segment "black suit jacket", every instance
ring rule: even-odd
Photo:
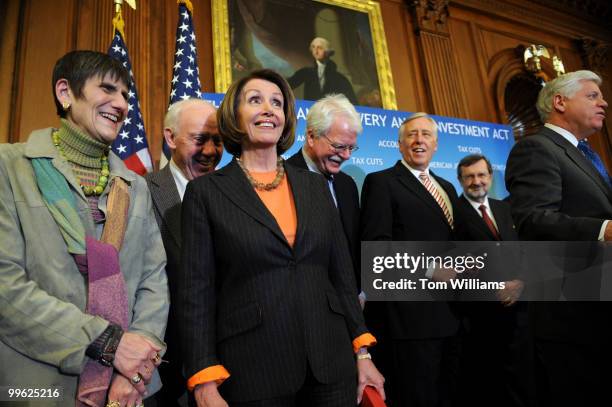
[[[612,219],[612,191],[593,166],[578,149],[553,130],[544,127],[538,134],[523,139],[514,146],[509,157],[506,170],[506,185],[509,192],[513,215],[521,240],[548,240],[593,242],[589,245],[569,244],[565,253],[564,277],[558,288],[568,297],[572,294],[577,283],[586,290],[590,288],[598,295],[600,276],[591,275],[585,280],[582,274],[572,275],[573,270],[578,270],[590,265],[602,223],[606,219]],[[547,339],[581,343],[608,342],[612,339],[612,325],[610,321],[610,303],[588,303],[566,302],[562,303],[541,303],[532,305],[535,332],[538,337]]]
[[[347,239],[352,258],[357,286],[360,287],[360,248],[359,221],[360,223],[359,197],[357,187],[352,177],[341,171],[334,176],[334,189],[344,233]],[[297,167],[308,170],[308,167],[301,150],[287,160],[288,163]]]
[[[517,143],[511,151],[506,168],[506,186],[510,193],[510,200],[512,211],[521,239],[526,240],[537,240],[596,241],[603,221],[612,218],[612,191],[593,166],[580,151],[560,135],[545,127],[537,134],[526,138]]]
[[[184,358],[188,377],[210,366],[221,364],[227,368],[232,376],[220,386],[221,394],[231,402],[272,398],[297,391],[303,385],[308,364],[316,379],[325,384],[355,375],[355,363],[351,341],[366,331],[351,273],[351,262],[346,240],[341,238],[342,228],[324,178],[308,171],[285,165],[296,208],[298,223],[294,247],[288,244],[275,219],[261,201],[234,159],[227,167],[189,182],[183,204],[183,260],[179,288],[178,306]]]
[[[165,341],[168,346],[168,350],[164,357],[169,363],[160,366],[160,373],[164,387],[156,396],[157,398],[167,397],[168,403],[177,400],[186,390],[186,381],[182,374],[182,365],[180,355],[180,347],[177,329],[176,308],[173,304],[177,296],[176,286],[177,276],[180,272],[181,240],[181,201],[169,164],[159,171],[146,174],[144,178],[147,182],[151,194],[155,216],[160,230],[167,257],[166,271],[169,285],[171,303],[165,337]]]
[[[474,241],[489,241],[496,240],[493,234],[488,227],[480,214],[474,208],[463,194],[459,198],[456,210],[459,214],[458,219],[460,223],[457,228],[457,232],[459,240]],[[518,235],[515,228],[511,213],[510,205],[505,202],[488,197],[488,201],[496,223],[501,240],[506,241],[514,241],[518,240]]]
[[[517,279],[526,280],[522,273],[521,259],[522,253],[518,245],[514,246],[501,246],[498,250],[491,246],[486,246],[485,250],[488,255],[484,274],[475,276],[482,280],[493,281],[506,281]],[[497,240],[486,224],[480,213],[476,210],[462,193],[457,202],[456,211],[458,215],[456,225],[456,239],[463,241],[486,242]],[[512,218],[510,205],[505,202],[488,197],[488,202],[494,217],[500,237],[502,241],[518,241],[518,236]],[[498,307],[502,308],[495,298],[495,292],[488,295],[479,289],[472,293],[463,293],[465,299],[470,299],[469,295],[474,295],[478,299],[486,299],[496,302],[494,309]],[[472,307],[477,311],[487,307],[481,303],[476,305],[463,304],[462,309]],[[478,250],[478,246],[474,245],[474,250]]]
[[[329,94],[343,94],[355,106],[358,102],[352,86],[348,79],[344,75],[337,71],[337,66],[334,61],[328,59],[324,73],[325,80],[323,89],[321,89],[318,77],[318,68],[315,61],[315,66],[305,67],[300,69],[294,73],[291,77],[287,79],[290,86],[294,89],[304,83],[304,99],[316,101]]]
[[[154,211],[161,234],[168,261],[166,269],[170,285],[179,271],[181,248],[181,200],[174,179],[170,170],[170,163],[161,170],[153,173],[148,173],[145,177],[151,194],[154,207]]]
[[[446,241],[454,239],[454,233],[439,205],[418,179],[399,160],[395,166],[382,171],[369,174],[365,179],[362,191],[362,206],[361,219],[362,241],[386,240],[401,241]],[[366,314],[370,327],[377,336],[376,326],[382,331],[381,335],[389,335],[395,339],[417,339],[450,336],[456,334],[459,324],[457,317],[446,302],[387,302],[378,304],[373,302],[366,305]],[[447,194],[454,209],[457,205],[457,194],[452,184],[430,172]],[[370,314],[368,307],[372,310]]]

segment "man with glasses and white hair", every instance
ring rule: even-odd
[[[341,221],[348,241],[355,270],[355,275],[358,287],[360,286],[359,259],[360,242],[359,237],[359,198],[357,188],[353,178],[340,170],[342,163],[349,159],[352,153],[358,149],[357,142],[357,135],[363,131],[359,115],[354,107],[344,95],[337,94],[327,96],[312,105],[307,116],[307,132],[303,148],[287,160],[288,164],[322,174],[327,179],[332,197],[339,210]]]
[[[402,157],[392,168],[368,174],[365,179],[362,191],[361,236],[362,241],[445,241],[454,240],[455,211],[457,207],[457,194],[452,184],[432,172],[429,166],[438,146],[437,125],[427,113],[416,113],[403,122],[399,131],[399,147]],[[388,405],[392,406],[433,407],[450,405],[455,395],[458,364],[458,339],[459,321],[448,302],[368,302],[364,310],[368,326],[380,341],[374,351],[383,355],[382,369],[386,379]]]
[[[602,78],[590,71],[582,70],[563,75],[547,83],[540,92],[537,103],[537,109],[545,125],[539,132],[516,143],[509,156],[506,171],[506,186],[509,192],[512,213],[521,240],[568,241],[567,250],[573,252],[563,261],[564,275],[556,288],[558,297],[598,299],[600,294],[600,276],[594,267],[596,242],[612,240],[612,189],[609,175],[599,157],[589,146],[587,139],[603,128],[607,104],[599,87]],[[530,303],[530,320],[534,329],[538,366],[538,388],[545,403],[556,406],[575,405],[598,405],[607,394],[612,360],[612,307],[610,302],[594,302],[562,301]],[[575,241],[592,242],[580,244]]]

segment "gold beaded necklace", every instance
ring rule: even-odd
[[[83,185],[79,177],[75,175],[80,186],[83,191],[84,195],[89,196],[95,195],[97,196],[101,195],[105,188],[108,183],[110,173],[109,168],[108,156],[108,152],[106,152],[100,157],[101,165],[101,170],[100,175],[94,187],[86,185]],[[60,154],[64,159],[68,160],[63,149],[61,145],[58,131],[52,132],[52,139],[53,143],[58,150]]]
[[[283,161],[282,157],[278,157],[277,162],[276,175],[274,179],[271,183],[267,183],[260,182],[254,179],[244,165],[240,157],[236,158],[238,164],[245,174],[251,185],[256,189],[262,191],[270,191],[276,189],[280,184],[285,174],[285,170],[283,165]]]

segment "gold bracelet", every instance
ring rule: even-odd
[[[372,358],[371,354],[366,352],[367,353],[360,353],[356,355],[356,359],[359,360],[368,359],[372,359]]]

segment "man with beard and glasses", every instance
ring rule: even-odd
[[[175,103],[170,106],[164,120],[164,137],[171,151],[171,159],[168,165],[158,172],[147,174],[146,178],[152,197],[156,219],[160,229],[168,260],[167,271],[171,297],[173,303],[176,294],[174,288],[180,262],[181,242],[181,204],[188,182],[202,175],[212,172],[220,161],[223,153],[223,145],[217,129],[216,108],[209,103],[199,99],[187,99]],[[182,365],[178,350],[178,340],[175,336],[176,329],[174,316],[175,310],[171,306],[166,339],[169,348],[165,358],[170,362],[161,366],[159,370],[162,378],[163,389],[155,396],[159,406],[179,406],[178,401],[186,391],[186,380],[182,374]]]
[[[523,291],[524,283],[519,277],[519,269],[515,252],[516,246],[505,245],[497,252],[487,245],[487,269],[478,278],[491,281],[504,281],[505,287],[478,301],[468,301],[461,304],[464,329],[462,336],[461,369],[459,377],[459,384],[461,401],[476,406],[487,406],[494,399],[498,406],[528,406],[532,389],[532,375],[533,351],[527,325],[527,303],[518,301]],[[484,155],[472,154],[461,159],[457,167],[457,176],[463,190],[456,207],[458,223],[456,228],[458,240],[479,242],[500,241],[517,241],[518,237],[511,215],[510,205],[505,202],[489,197],[488,192],[493,180],[493,167]],[[479,391],[475,393],[469,384],[475,376],[479,377]]]

